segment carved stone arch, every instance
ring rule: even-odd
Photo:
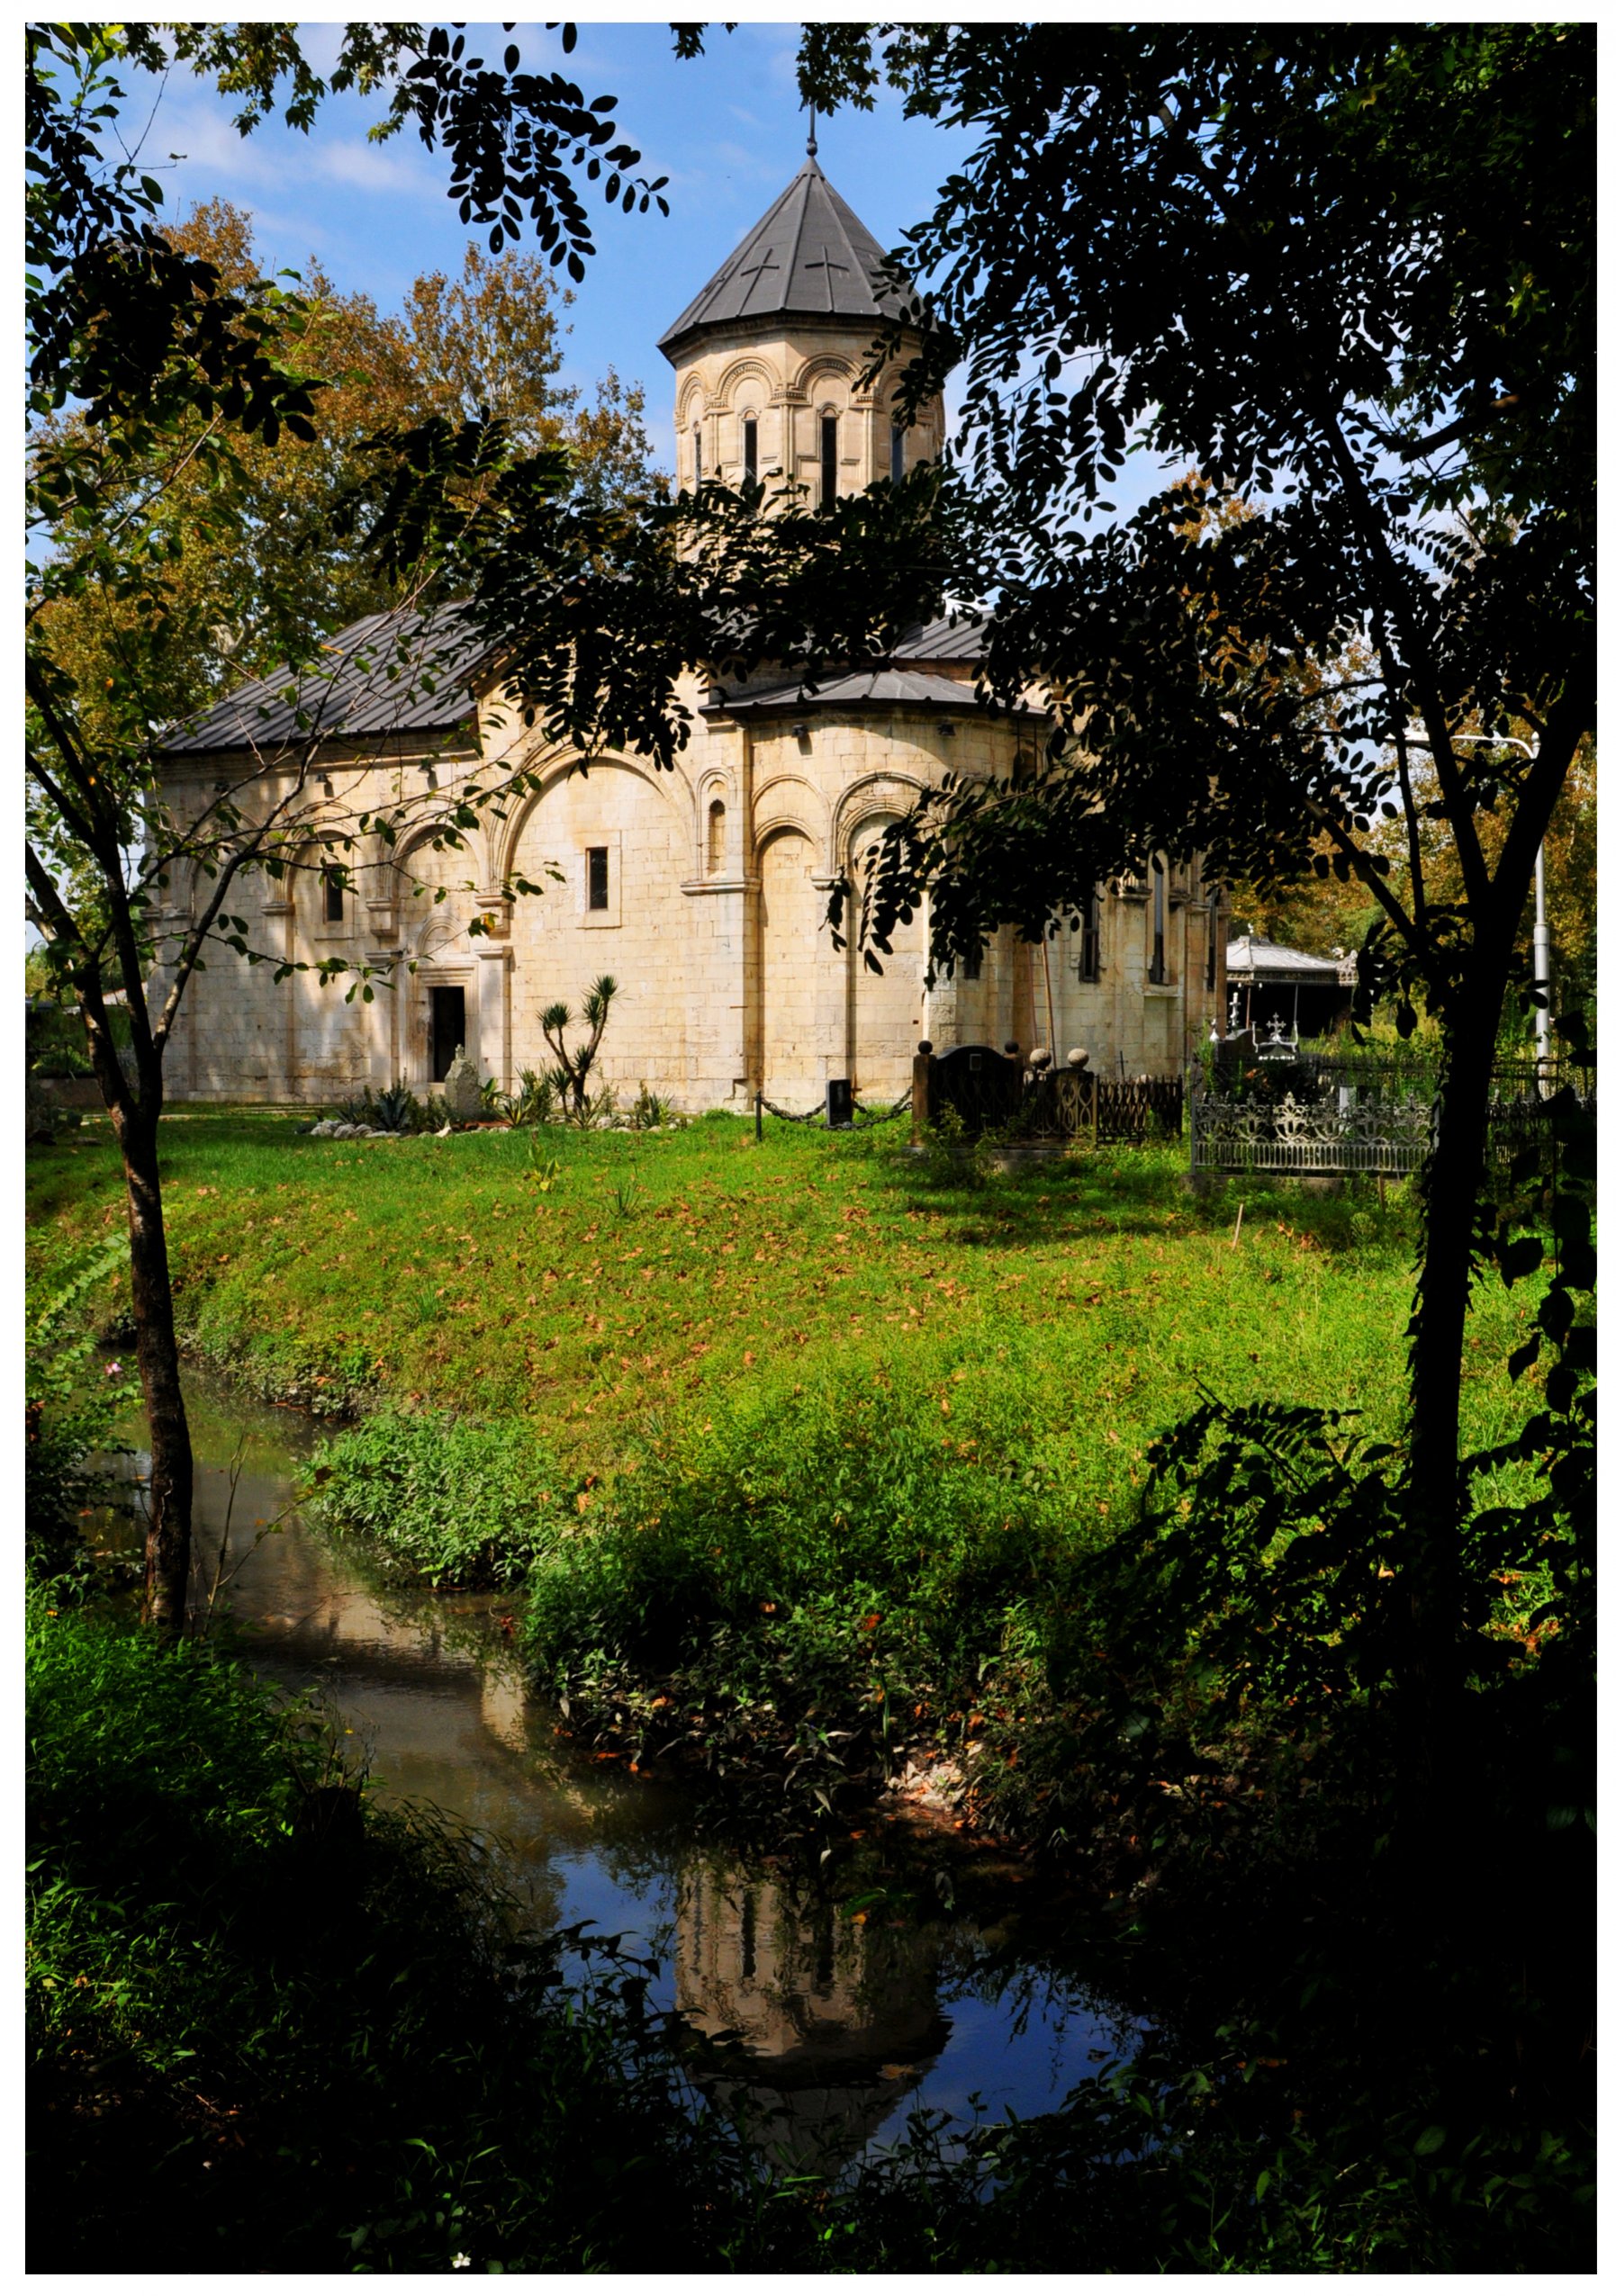
[[[716,412],[735,409],[747,384],[756,383],[761,388],[760,406],[774,403],[782,386],[779,368],[754,351],[737,356],[722,374],[709,403]]]
[[[698,826],[705,822],[709,808],[716,801],[728,808],[736,803],[736,797],[734,775],[727,766],[717,764],[704,769],[698,777],[693,789],[694,815]]]
[[[817,869],[823,873],[831,864],[831,824],[828,806],[819,788],[805,776],[793,773],[775,773],[754,792],[753,803],[753,840],[754,851],[760,853],[767,838],[780,829],[791,828],[807,837],[813,848]]]
[[[676,389],[675,424],[681,428],[687,428],[692,418],[693,410],[700,405],[703,410],[711,403],[700,370],[692,370],[686,374]]]
[[[501,882],[510,872],[520,839],[536,813],[561,782],[569,777],[578,761],[568,755],[534,770],[543,774],[538,789],[528,792],[510,812],[503,824],[490,824],[491,865],[490,883]],[[669,773],[627,755],[610,752],[591,761],[590,771],[619,770],[633,775],[654,788],[680,820],[688,858],[699,851],[699,812],[694,791],[687,777],[681,772]]]
[[[915,1048],[927,1031],[925,972],[927,931],[924,904],[919,914],[891,924],[889,947],[882,953],[879,972],[863,964],[855,932],[848,934],[847,969],[849,1011],[848,1066],[858,1089],[871,1095],[896,1096],[911,1076]],[[835,815],[835,863],[850,890],[856,929],[867,884],[865,851],[876,843],[875,828],[906,813],[925,785],[916,778],[886,770],[864,776],[844,794]]]
[[[843,385],[847,401],[851,402],[853,383],[860,370],[858,363],[828,353],[816,353],[805,359],[792,380],[791,387],[806,402],[817,407],[819,394],[824,386],[833,383]]]
[[[317,889],[321,868],[327,860],[338,857],[335,852],[328,852],[321,841],[322,830],[338,826],[334,819],[326,824],[318,816],[299,825],[296,840],[284,851],[285,874],[278,880],[265,878],[266,896],[275,907],[290,907],[299,928],[319,915]],[[353,857],[348,857],[351,871],[357,867]]]
[[[836,805],[833,830],[833,849],[836,866],[844,869],[851,860],[853,840],[862,821],[877,814],[905,814],[928,784],[919,776],[896,771],[889,766],[858,779],[843,792]]]
[[[424,827],[401,841],[391,855],[400,941],[416,961],[440,955],[448,948],[469,959],[474,945],[467,931],[472,918],[481,912],[477,890],[488,882],[486,841],[481,831],[462,832],[463,844],[435,847],[432,829]],[[442,885],[446,896],[440,901],[417,890],[417,885]]]

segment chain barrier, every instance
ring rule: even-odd
[[[864,1120],[862,1125],[855,1122],[852,1129],[864,1129],[891,1121],[909,1112],[913,1089],[904,1094],[898,1103],[883,1114],[874,1114],[861,1111]],[[859,1105],[854,1103],[855,1111]]]
[[[804,1113],[784,1109],[760,1094],[755,1096],[757,1105],[780,1120],[819,1129],[831,1129],[824,1105]],[[912,1088],[889,1111],[879,1115],[861,1110],[857,1103],[853,1103],[856,1116],[847,1124],[834,1129],[845,1130],[869,1129],[895,1120],[908,1112],[912,1096]]]

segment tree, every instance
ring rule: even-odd
[[[574,296],[536,257],[509,255],[490,262],[474,242],[468,244],[459,281],[435,273],[418,277],[404,304],[405,356],[413,378],[410,410],[418,420],[435,413],[453,421],[491,419],[502,422],[519,455],[565,445],[572,454],[574,487],[589,501],[620,503],[657,490],[644,420],[645,395],[641,385],[624,383],[612,368],[597,383],[593,407],[585,407],[581,389],[554,383],[563,363],[559,312]]]
[[[368,439],[443,412],[456,420],[482,412],[504,423],[513,453],[568,449],[572,485],[582,500],[618,500],[655,487],[642,421],[643,394],[609,374],[591,411],[577,391],[554,387],[561,356],[557,304],[569,300],[537,258],[510,251],[490,260],[471,244],[458,284],[436,273],[417,279],[399,319],[383,318],[366,294],[339,292],[316,260],[293,285],[300,306],[299,361],[322,378],[314,437],[247,437],[234,443],[228,523],[218,518],[219,466],[200,454],[208,421],[198,412],[153,443],[156,463],[135,456],[121,464],[122,491],[105,501],[103,516],[119,516],[140,499],[159,465],[178,464],[165,488],[161,516],[173,536],[212,528],[208,550],[178,548],[139,604],[99,585],[80,587],[41,608],[35,633],[76,680],[89,731],[96,729],[96,696],[138,675],[150,711],[177,720],[201,708],[228,681],[260,677],[304,654],[312,640],[398,603],[402,590],[376,570],[357,531],[339,533],[341,506],[369,478]],[[262,275],[249,216],[224,202],[201,206],[167,234],[175,248],[212,266],[225,293],[245,295]],[[59,454],[90,451],[95,428],[78,412],[41,425],[35,450]]]
[[[309,769],[320,740],[319,691],[335,683],[268,554],[261,593],[276,629],[291,628],[287,675],[307,680],[296,740],[255,771],[252,801],[227,789],[192,819],[173,819],[159,803],[153,752],[180,672],[167,648],[194,641],[194,615],[176,614],[175,564],[249,536],[250,452],[290,437],[312,446],[324,382],[301,355],[312,314],[307,298],[255,277],[228,284],[218,264],[169,239],[156,221],[161,189],[133,158],[107,164],[101,145],[122,94],[113,66],[204,70],[243,98],[242,132],[266,116],[289,82],[288,123],[306,127],[325,91],[287,26],[31,26],[28,37],[28,198],[31,534],[48,545],[30,572],[27,885],[53,978],[73,990],[123,1162],[131,1240],[131,1306],[151,1440],[145,1616],[169,1634],[183,1625],[188,1575],[192,1463],[177,1360],[157,1143],[166,1048],[185,986],[211,936],[251,955],[227,898],[244,869],[285,870],[298,844],[314,833],[340,871],[356,836],[397,837],[405,816],[339,822],[311,806]],[[493,255],[530,223],[541,248],[579,279],[593,244],[573,176],[600,181],[605,201],[644,211],[660,188],[628,176],[639,155],[613,138],[611,97],[589,102],[561,76],[524,73],[514,44],[492,71],[441,29],[348,26],[331,86],[392,91],[384,134],[408,122],[450,150],[462,218],[487,227]],[[113,602],[125,637],[141,632],[126,665],[88,695],[52,647],[52,617],[97,590]],[[361,676],[428,677],[465,655],[464,627],[403,616]],[[169,873],[183,866],[206,880],[197,915],[158,948],[153,913]],[[499,431],[481,424],[454,464],[462,516],[505,452]],[[450,844],[497,789],[460,789],[428,824]],[[564,493],[572,478],[565,453],[546,448],[528,462],[528,494]],[[407,571],[394,554],[389,574],[409,603],[428,596],[435,569],[424,559]],[[113,1043],[107,1004],[117,992],[129,1008],[134,1075],[127,1076]],[[208,483],[187,511],[186,482],[200,473]],[[148,995],[159,955],[161,993]]]
[[[331,383],[305,362],[323,313],[311,295],[226,269],[167,235],[154,221],[161,192],[133,159],[105,167],[97,139],[116,111],[115,64],[188,65],[244,97],[243,133],[266,117],[289,81],[288,123],[305,127],[324,92],[286,26],[32,27],[29,45],[31,320],[31,530],[49,539],[30,582],[28,893],[54,979],[72,988],[123,1160],[131,1234],[131,1303],[151,1436],[146,1616],[170,1633],[183,1625],[188,1569],[192,1458],[178,1371],[157,1143],[166,1050],[187,983],[211,939],[259,962],[227,899],[242,872],[286,873],[311,839],[340,877],[359,838],[391,844],[424,825],[445,844],[527,784],[502,758],[433,808],[426,797],[349,821],[311,796],[327,695],[354,678],[386,679],[402,700],[414,681],[460,674],[500,643],[528,726],[543,708],[547,734],[634,743],[667,763],[683,737],[679,678],[698,660],[742,674],[763,659],[804,665],[879,648],[939,596],[942,536],[925,477],[824,514],[763,518],[760,490],[708,488],[695,501],[633,494],[623,475],[640,446],[638,401],[610,376],[595,409],[579,411],[580,451],[539,442],[520,455],[499,419],[465,410],[476,374],[447,378],[453,410],[390,422],[353,450],[364,474],[320,506],[307,539],[350,546],[354,579],[380,578],[404,608],[481,589],[470,612],[397,613],[366,660],[334,662],[291,554],[263,540],[271,520],[252,516],[257,448],[320,445]],[[462,218],[486,226],[495,257],[527,221],[575,280],[592,245],[571,176],[599,181],[607,202],[643,212],[660,188],[626,175],[639,155],[611,141],[614,100],[522,72],[514,45],[492,72],[439,29],[348,26],[331,86],[392,87],[385,134],[407,122],[450,148]],[[162,805],[157,760],[159,728],[212,640],[203,555],[250,550],[260,613],[252,640],[284,662],[296,732],[191,818]],[[95,599],[119,639],[108,683],[68,642]],[[177,869],[206,881],[195,914],[158,938],[158,897]],[[134,1075],[124,1075],[108,1024],[109,993],[129,1005]],[[461,285],[474,299],[489,281],[479,263]]]
[[[961,455],[976,542],[956,581],[994,605],[984,683],[1006,701],[1040,681],[1053,694],[1061,730],[1045,761],[1009,784],[952,786],[889,834],[870,925],[875,943],[928,895],[935,958],[948,963],[1003,921],[1039,934],[1098,878],[1190,849],[1261,890],[1309,866],[1359,885],[1380,914],[1364,948],[1363,991],[1388,995],[1405,1030],[1422,1004],[1441,1032],[1440,1122],[1424,1179],[1424,1240],[1412,1330],[1403,1579],[1410,1619],[1409,1688],[1430,1807],[1451,1783],[1461,1636],[1459,1392],[1471,1269],[1488,1232],[1482,1193],[1488,1086],[1537,852],[1592,719],[1592,29],[1579,24],[1404,26],[813,26],[801,59],[805,94],[862,104],[883,71],[916,113],[980,127],[980,146],[902,249],[928,291],[910,312],[928,338],[904,386],[916,402],[964,356]],[[1198,472],[1118,527],[1091,523],[1129,451],[1142,444]],[[1535,753],[1454,738],[1469,727],[1499,736],[1528,728]],[[1451,877],[1432,874],[1432,837],[1452,849]]]

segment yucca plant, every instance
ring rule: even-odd
[[[557,1087],[570,1105],[570,1121],[581,1125],[589,1122],[591,1111],[586,1085],[618,986],[611,976],[602,975],[595,981],[582,1002],[582,1019],[590,1034],[581,1047],[568,1049],[564,1031],[574,1023],[574,1016],[565,1002],[552,1003],[541,1014],[541,1030],[555,1058]]]
[[[518,1092],[496,1094],[492,1105],[512,1126],[520,1129],[544,1125],[555,1121],[557,1093],[564,1088],[564,1077],[558,1085],[556,1070],[546,1070],[542,1075],[528,1067],[521,1070]]]

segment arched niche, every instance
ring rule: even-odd
[[[814,839],[800,823],[781,812],[759,836],[756,845],[760,959],[757,979],[763,1088],[766,1094],[795,1108],[809,1104],[823,1093],[821,970],[834,959],[827,934],[821,934],[826,899]]]
[[[528,879],[543,889],[516,900],[510,914],[510,1058],[514,1071],[549,1064],[539,1017],[549,1004],[560,1000],[577,1011],[594,979],[609,974],[618,987],[599,1058],[601,1080],[633,1090],[641,1078],[667,1089],[682,1081],[691,921],[682,886],[701,873],[695,789],[684,779],[614,753],[591,761],[587,773],[558,765],[510,821],[500,855],[506,876]]]
[[[875,800],[876,785],[866,785],[862,804],[844,805],[841,815],[846,829],[837,846],[853,905],[848,922],[848,1023],[849,1070],[857,1090],[867,1097],[888,1099],[898,1096],[912,1078],[915,1050],[925,1032],[925,973],[927,939],[923,911],[892,929],[889,950],[872,950],[879,970],[868,962],[859,937],[863,902],[880,833],[900,816],[914,788],[895,782],[893,792],[905,791],[898,802],[883,805]]]
[[[753,804],[753,833],[754,851],[761,851],[763,840],[776,830],[786,827],[796,829],[808,840],[813,851],[815,869],[823,874],[830,865],[830,813],[818,786],[805,776],[786,772],[772,774],[754,789]]]

